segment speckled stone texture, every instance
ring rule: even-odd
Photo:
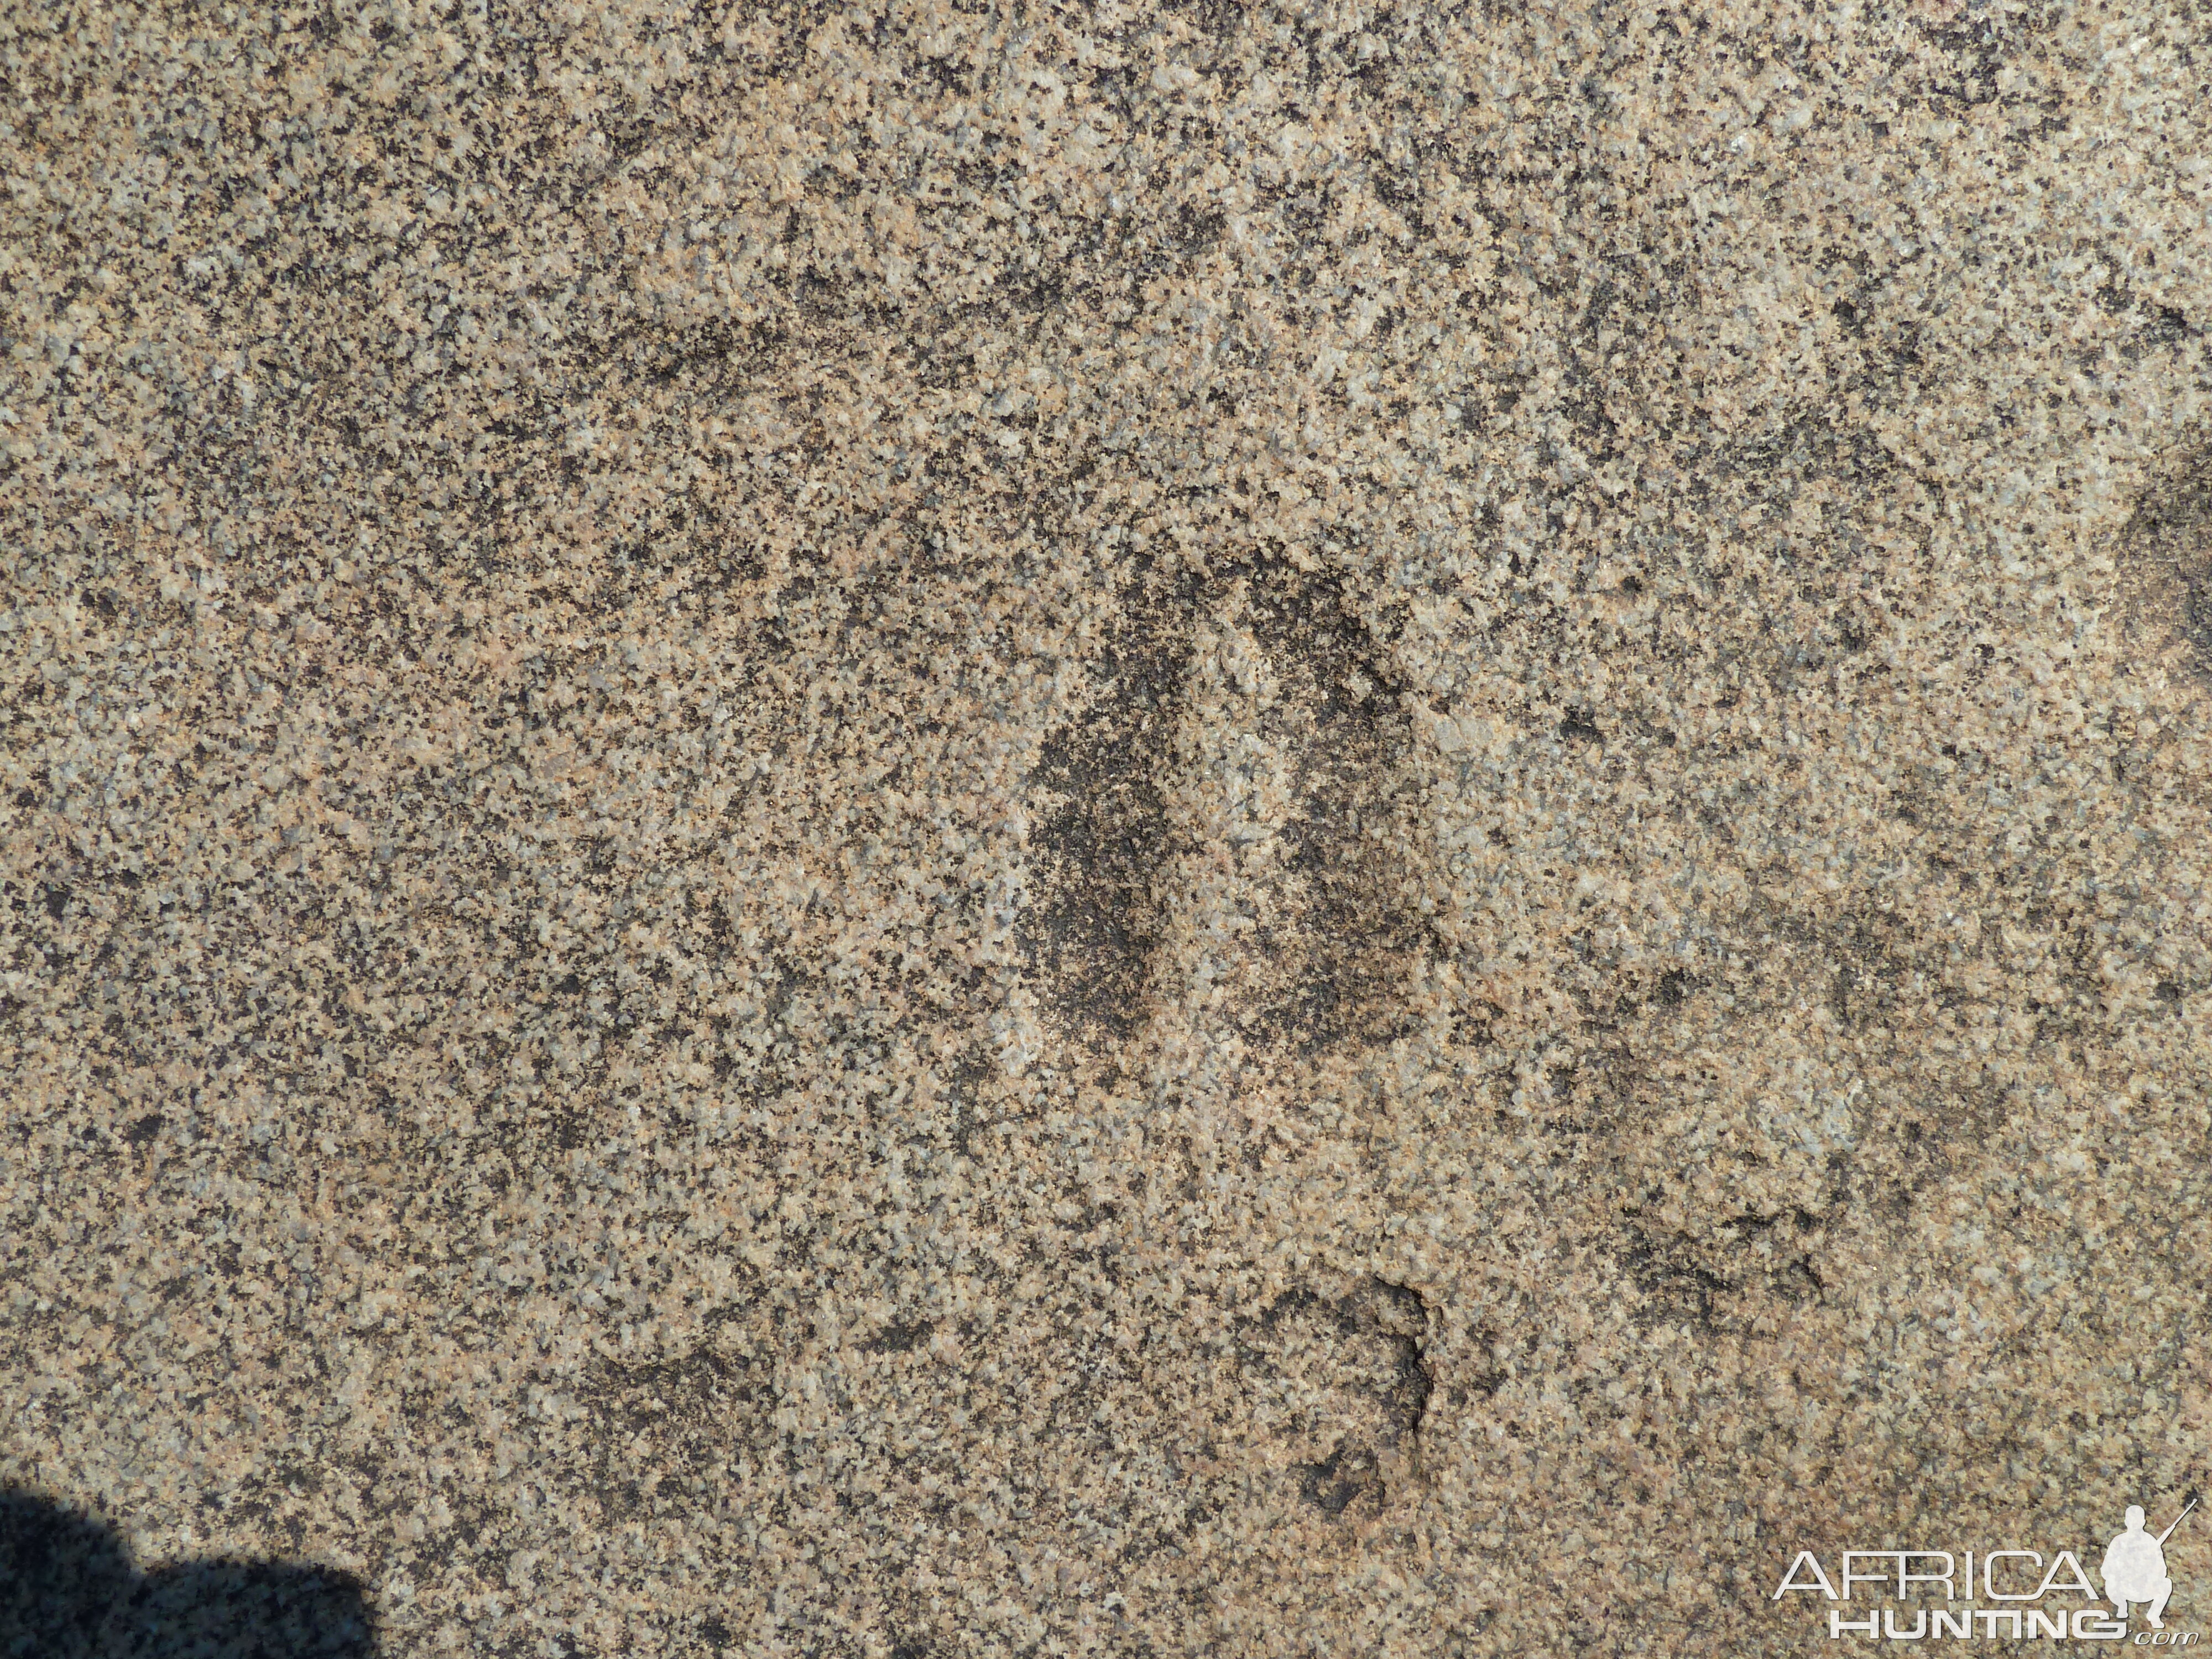
[[[2207,1171],[2212,943],[2212,11],[2193,3],[854,9],[574,3],[70,6],[0,12],[0,1480],[112,1525],[143,1573],[198,1559],[294,1561],[362,1583],[386,1655],[1756,1655],[1829,1647],[1816,1607],[1768,1595],[1796,1548],[2102,1546],[2130,1501],[2166,1516],[2208,1469]],[[2212,1624],[2212,1529],[2172,1540],[2173,1627]]]

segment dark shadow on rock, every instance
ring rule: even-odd
[[[335,1570],[276,1562],[194,1561],[141,1575],[114,1533],[99,1522],[27,1491],[0,1489],[0,1659],[373,1659],[379,1650],[366,1589],[356,1578]]]

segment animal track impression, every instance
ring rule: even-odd
[[[1054,802],[1031,836],[1036,898],[1024,927],[1029,952],[1046,1000],[1069,1030],[1097,1046],[1133,1039],[1166,1016],[1219,1041],[1304,1054],[1388,1041],[1401,1028],[1403,988],[1427,936],[1419,909],[1418,785],[1409,723],[1375,642],[1334,580],[1283,564],[1261,567],[1213,591],[1152,579],[1125,595],[1121,623],[1098,658],[1086,707],[1047,741],[1037,781]]]
[[[2142,501],[2124,535],[2122,563],[2124,627],[2134,648],[2166,662],[2171,670],[2212,684],[2212,453],[2195,455]]]
[[[1419,1293],[1380,1279],[1369,1279],[1334,1303],[1301,1291],[1285,1297],[1246,1328],[1238,1341],[1243,1385],[1253,1412],[1252,1437],[1265,1466],[1286,1471],[1299,1498],[1334,1519],[1379,1514],[1391,1486],[1419,1478],[1419,1437],[1434,1383],[1425,1359],[1429,1310]]]

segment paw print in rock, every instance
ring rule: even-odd
[[[651,1363],[629,1364],[604,1359],[592,1366],[581,1395],[593,1422],[596,1464],[592,1496],[611,1522],[694,1514],[712,1504],[723,1488],[729,1463],[763,1437],[771,1396],[766,1382],[777,1336],[777,1317],[756,1297],[745,1312],[719,1315],[690,1350]]]
[[[1393,1488],[1420,1478],[1419,1435],[1434,1383],[1426,1359],[1428,1309],[1418,1292],[1373,1278],[1333,1301],[1301,1291],[1282,1297],[1239,1334],[1241,1380],[1263,1464],[1283,1472],[1299,1501],[1333,1520],[1350,1521],[1381,1513]]]
[[[215,1559],[188,1561],[142,1574],[111,1528],[58,1503],[27,1492],[0,1489],[0,1659],[373,1659],[379,1649],[364,1586],[348,1574],[306,1564]]]

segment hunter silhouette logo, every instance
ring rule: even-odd
[[[2014,1548],[1954,1553],[1938,1550],[1853,1550],[1842,1553],[1838,1579],[1832,1579],[1814,1551],[1798,1552],[1771,1599],[1802,1590],[1842,1604],[1887,1597],[1906,1605],[1855,1607],[1856,1619],[1839,1607],[1828,1608],[1829,1635],[1910,1641],[1936,1637],[2129,1640],[2130,1609],[2140,1608],[2148,1628],[2134,1633],[2131,1646],[2192,1647],[2201,1639],[2196,1632],[2166,1632],[2163,1616],[2174,1589],[2164,1554],[2165,1543],[2198,1504],[2194,1495],[2162,1532],[2149,1534],[2142,1506],[2127,1507],[2124,1530],[2112,1538],[2100,1563],[2101,1593],[2073,1550],[2061,1549],[2048,1563],[2039,1551]],[[2082,1605],[2067,1606],[2052,1598],[2076,1597]],[[1899,1621],[1909,1613],[1910,1628]]]
[[[2166,1570],[2162,1545],[2197,1503],[2193,1498],[2174,1522],[2154,1538],[2144,1531],[2145,1511],[2139,1506],[2131,1506],[2125,1511],[2125,1530],[2112,1540],[2105,1554],[2100,1573],[2108,1598],[2118,1607],[2119,1619],[2126,1620],[2130,1602],[2147,1603],[2147,1620],[2153,1630],[2163,1629],[2162,1615],[2173,1587]]]

